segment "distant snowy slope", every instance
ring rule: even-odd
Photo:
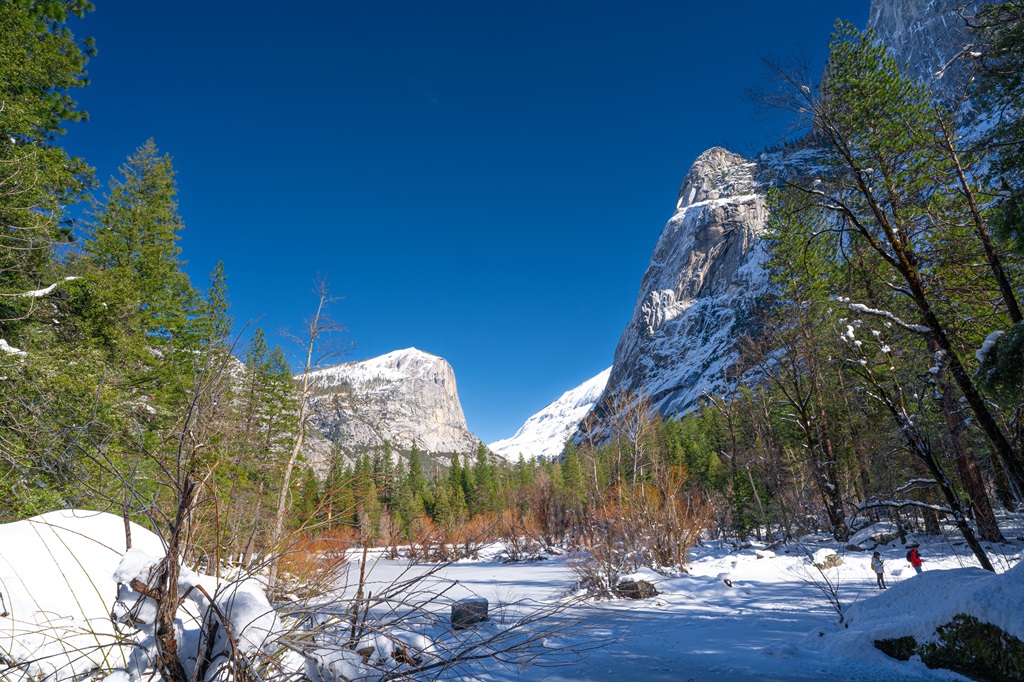
[[[530,417],[513,437],[497,441],[489,445],[492,452],[510,460],[516,460],[521,453],[527,459],[537,457],[554,457],[560,454],[568,438],[590,411],[601,395],[608,381],[611,367],[577,387],[567,392],[539,412]]]

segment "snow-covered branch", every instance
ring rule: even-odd
[[[44,288],[25,292],[0,294],[0,296],[6,297],[27,298],[39,298],[51,294],[58,286],[64,282],[75,280],[80,278],[73,276],[69,276]]]
[[[865,314],[881,317],[891,322],[904,329],[915,333],[924,334],[932,331],[927,326],[916,324],[907,323],[890,312],[882,310],[871,308],[863,304],[853,303],[846,299],[840,298],[840,302],[846,303],[851,310]]]
[[[921,478],[917,478],[908,481],[902,486],[895,490],[895,494],[903,494],[908,491],[931,485],[935,485],[939,482],[933,479]]]
[[[0,353],[4,353],[14,355],[24,356],[28,354],[20,349],[12,346],[5,340],[7,339],[0,338]]]
[[[872,499],[864,502],[857,506],[858,511],[865,511],[878,508],[901,509],[908,507],[933,510],[938,513],[953,515],[953,510],[945,506],[910,500],[897,501],[893,500],[882,500]]]

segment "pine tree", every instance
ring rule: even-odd
[[[486,447],[481,442],[477,449],[475,462],[472,470],[474,483],[471,508],[473,513],[478,513],[495,510],[498,481],[492,465],[488,460]]]
[[[372,462],[372,468],[380,502],[385,508],[392,508],[396,479],[395,466],[390,443],[385,440],[381,446],[375,450]]]
[[[446,485],[451,502],[451,506],[457,516],[465,512],[467,507],[466,495],[463,487],[464,481],[463,467],[460,461],[459,453],[453,452],[451,456],[451,463],[446,481]]]
[[[1020,105],[1024,96],[1024,3],[1017,1],[982,4],[969,22],[976,42],[970,47],[977,64],[976,87],[971,93],[972,105],[983,113],[988,126],[985,141],[989,155],[992,181],[1000,191],[995,224],[996,231],[1003,241],[1019,254],[1024,255],[1024,144],[1024,117]]]
[[[847,305],[857,317],[872,317],[916,338],[906,349],[932,359],[940,415],[946,419],[949,443],[959,451],[955,459],[981,517],[988,499],[970,453],[960,442],[965,425],[952,394],[951,377],[1019,495],[1024,481],[1024,466],[963,362],[963,344],[979,340],[971,316],[981,313],[975,302],[982,290],[1001,296],[1009,311],[1013,299],[998,278],[998,261],[985,242],[983,219],[976,210],[974,191],[954,143],[954,119],[937,104],[925,87],[903,75],[883,44],[849,24],[840,24],[833,38],[827,70],[818,95],[809,87],[794,89],[794,103],[809,114],[824,151],[824,177],[793,182],[823,210],[832,213],[831,225],[813,234],[817,239],[831,231],[844,267],[858,264],[849,256],[867,255],[874,266],[873,288],[894,292],[884,296],[887,306],[881,309],[858,300]],[[871,393],[889,411],[908,447],[940,482],[943,495],[982,565],[988,562],[963,519],[961,505],[941,469],[928,433],[922,432],[899,399],[907,373],[892,360],[871,355],[856,334],[852,324],[843,335],[859,365],[849,365],[859,378],[871,384]],[[987,257],[993,280],[967,277],[967,266]],[[875,362],[886,375],[897,374],[894,389],[883,388],[874,370]],[[983,522],[998,537],[993,516]],[[872,340],[869,347],[889,348]]]
[[[189,333],[201,342],[211,343],[222,349],[227,349],[230,345],[230,338],[232,331],[232,319],[229,313],[230,303],[228,298],[227,279],[222,261],[218,261],[214,270],[210,275],[210,284],[205,296],[198,303],[198,310],[189,322]],[[196,340],[189,345],[196,346]]]
[[[427,483],[422,468],[421,453],[417,445],[414,443],[411,448],[409,456],[409,468],[407,476],[408,487],[418,496],[423,497],[426,491]]]
[[[71,239],[72,233],[66,210],[92,183],[92,171],[82,159],[72,157],[55,143],[66,123],[84,120],[87,114],[79,110],[69,91],[87,84],[85,65],[94,51],[92,40],[78,41],[67,26],[70,16],[82,17],[94,8],[88,0],[67,0],[63,2],[0,2],[0,100],[3,104],[0,119],[0,263],[0,337],[17,347],[19,330],[38,304],[37,298],[17,295],[58,282],[59,266],[52,258],[54,247]]]
[[[184,338],[189,310],[193,308],[196,298],[180,259],[179,234],[184,225],[177,211],[175,171],[169,156],[160,154],[151,138],[132,155],[120,169],[120,179],[112,179],[105,203],[93,209],[93,221],[88,227],[84,250],[91,262],[120,281],[134,300],[128,301],[132,312],[131,326],[143,334],[149,343],[171,347]]]

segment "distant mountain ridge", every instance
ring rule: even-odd
[[[449,363],[441,357],[413,348],[408,348],[365,360],[347,363],[319,370],[313,374],[318,396],[313,401],[313,423],[324,436],[350,457],[380,446],[387,440],[395,450],[409,451],[414,446],[425,453],[473,453],[480,442],[468,429],[457,391],[454,371]]]
[[[717,146],[698,156],[681,183],[675,211],[661,233],[642,281],[632,318],[620,337],[610,369],[564,395],[528,419],[513,437],[493,442],[490,449],[506,458],[559,455],[569,434],[595,406],[599,414],[612,395],[630,394],[647,398],[667,418],[691,411],[706,393],[718,393],[738,356],[737,342],[743,335],[756,331],[759,308],[770,290],[767,243],[762,240],[767,218],[765,196],[753,162]],[[468,431],[455,388],[454,373],[445,361],[412,348],[323,371],[325,391],[342,388],[362,397],[347,409],[325,408],[316,421],[326,436],[345,450],[374,447],[386,439],[402,450],[415,443],[422,450],[436,452],[471,452],[479,441]],[[868,24],[915,76],[932,81],[963,44],[964,32],[955,12],[956,0],[875,0],[871,5]],[[945,73],[946,83],[955,80],[956,73]]]

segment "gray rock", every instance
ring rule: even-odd
[[[488,600],[485,598],[471,598],[462,600],[452,604],[451,611],[451,622],[454,628],[464,628],[488,620]]]
[[[826,552],[822,552],[816,553],[813,563],[815,567],[822,571],[841,566],[846,562],[835,552]]]
[[[960,52],[968,40],[965,23],[957,12],[957,8],[967,3],[961,0],[874,0],[870,6],[868,27],[874,29],[879,40],[890,46],[893,56],[899,64],[906,66],[908,72],[912,77],[944,87],[953,88],[962,84],[967,72],[959,61],[953,68],[946,68],[952,58]],[[937,78],[941,73],[941,79],[936,83]]]
[[[882,522],[870,526],[859,531],[852,536],[847,544],[846,549],[854,551],[859,551],[872,550],[879,545],[887,544],[899,537],[899,531],[895,524],[887,522]]]
[[[660,594],[652,583],[644,580],[626,580],[619,583],[616,588],[616,593],[619,597],[637,600],[652,598]]]

